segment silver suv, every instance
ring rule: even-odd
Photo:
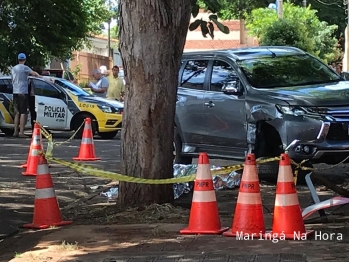
[[[198,153],[204,151],[212,158],[232,159],[242,161],[247,152],[254,152],[257,158],[278,156],[291,144],[288,150],[290,157],[297,161],[308,159],[313,163],[322,163],[333,164],[342,161],[349,153],[349,83],[317,58],[299,49],[290,47],[261,46],[249,48],[184,53],[179,73],[175,123],[174,151],[176,163],[189,164]]]

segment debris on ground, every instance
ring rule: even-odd
[[[240,186],[241,174],[237,172],[233,171],[226,174],[214,176],[213,177],[214,190],[229,189],[234,189]],[[197,165],[190,165],[174,164],[173,168],[173,172],[174,178],[177,178],[194,175],[197,169]],[[174,195],[174,199],[178,199],[179,197],[192,191],[193,189],[193,182],[187,182],[185,183],[176,183],[173,185]],[[99,195],[107,197],[107,202],[113,202],[117,200],[118,194],[118,187],[117,186],[109,188],[105,191],[101,192]],[[215,166],[211,166],[211,170],[219,170],[222,168]],[[98,189],[99,187],[97,186],[93,189]]]
[[[107,197],[108,201],[108,202],[112,202],[116,201],[116,200],[118,196],[118,187],[111,187],[110,189],[105,192],[101,192],[100,195],[103,196]]]

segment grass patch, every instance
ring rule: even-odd
[[[78,250],[79,248],[78,242],[75,241],[74,243],[70,243],[64,240],[63,240],[59,247],[62,250],[67,251],[71,251]]]

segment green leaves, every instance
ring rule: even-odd
[[[192,9],[191,11],[192,15],[194,18],[197,17],[197,16],[199,12],[200,7],[199,6],[197,2],[197,0],[191,0]]]
[[[265,0],[209,0],[211,1],[203,0],[198,0],[200,7],[210,11],[217,14],[221,19],[226,20],[237,19],[244,18],[246,14],[248,14],[254,9],[262,7],[267,7],[267,4]],[[215,4],[217,1],[218,5]],[[214,11],[211,9],[215,9]],[[213,8],[212,6],[213,3]]]
[[[209,34],[213,40],[214,37],[214,26],[212,22],[210,22],[208,24]]]
[[[198,19],[196,20],[192,23],[189,25],[189,29],[190,31],[194,31],[196,29],[201,25],[202,19]]]
[[[203,8],[207,11],[213,13],[209,16],[208,20],[210,21],[206,21],[201,18],[202,19],[197,19],[189,25],[189,30],[192,31],[196,30],[200,25],[200,27],[201,31],[204,38],[206,38],[208,34],[213,40],[214,36],[214,33],[215,25],[219,30],[225,34],[229,34],[230,32],[229,28],[218,21],[218,15],[214,13],[216,13],[220,11],[222,7],[221,4],[221,0],[191,0],[192,8],[191,12],[193,17],[195,18],[197,17],[199,12],[199,8]]]
[[[208,30],[207,22],[205,21],[201,21],[200,25],[203,37],[205,37],[206,39],[208,32],[209,34],[209,28]]]
[[[211,20],[215,19],[216,21],[218,19],[217,15],[210,15],[209,18]]]
[[[219,22],[215,19],[211,18],[211,22],[212,20],[216,25],[220,31],[226,34],[229,34],[230,31],[228,27],[223,25],[223,24]]]
[[[1,0],[0,5],[0,70],[5,72],[8,67],[17,63],[16,59],[18,52],[25,52],[27,55],[27,63],[31,66],[43,66],[53,57],[64,59],[70,58],[72,51],[80,49],[89,36],[101,33],[101,27],[102,23],[109,20],[112,14],[109,10],[105,0],[62,0],[58,1],[46,0],[33,0],[29,1],[19,0]]]
[[[333,61],[335,56],[339,56],[337,41],[333,36],[337,26],[330,26],[325,22],[321,22],[317,16],[317,11],[309,8],[305,8],[288,3],[284,3],[284,19],[279,20],[275,11],[275,10],[264,8],[256,9],[246,18],[247,28],[252,35],[258,38],[261,45],[288,45],[300,48],[324,60]]]

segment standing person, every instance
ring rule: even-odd
[[[26,56],[23,52],[18,55],[18,64],[12,68],[11,73],[12,82],[13,88],[13,101],[15,114],[14,121],[14,137],[27,137],[24,133],[25,125],[26,125],[29,100],[28,97],[29,90],[28,89],[28,76],[31,75],[39,77],[39,74],[27,66],[25,64],[26,60]]]
[[[31,120],[32,132],[34,129],[35,122],[36,120],[37,114],[35,110],[35,90],[33,82],[29,79],[28,81],[29,85],[28,84],[29,100],[29,109]],[[39,67],[35,67],[33,68],[39,75],[43,75],[42,73],[42,69]]]
[[[123,80],[119,78],[119,67],[115,65],[112,69],[112,76],[111,74],[108,78],[109,82],[109,86],[107,94],[107,99],[112,100],[116,100],[123,101],[124,99],[125,86]]]
[[[101,74],[100,70],[96,69],[94,70],[93,70],[92,74],[93,78],[97,81],[94,83],[90,82],[88,85],[89,89],[90,88],[94,95],[98,96],[99,97],[106,98],[107,90],[109,86],[109,84],[108,79]]]

